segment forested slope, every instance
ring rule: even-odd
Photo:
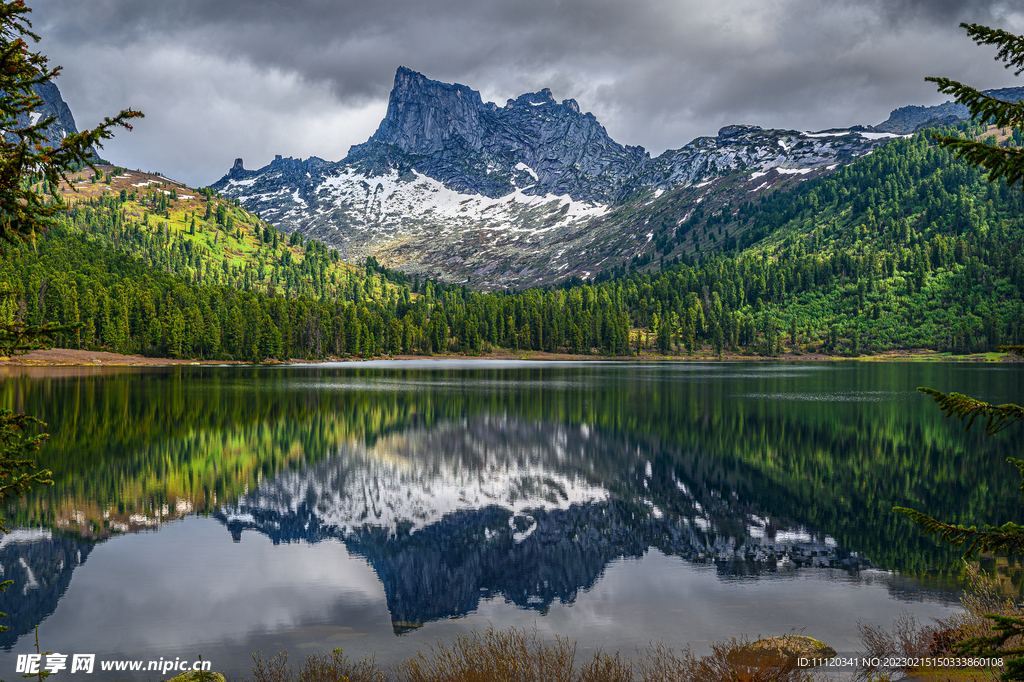
[[[966,353],[993,349],[1001,343],[1018,343],[1024,331],[1023,193],[1002,183],[988,183],[985,173],[952,158],[947,150],[934,146],[926,133],[890,143],[858,162],[786,194],[774,193],[756,201],[680,228],[684,235],[689,229],[710,237],[742,231],[738,244],[726,237],[721,251],[738,255],[703,265],[711,289],[733,294],[727,307],[754,313],[733,343],[741,345],[771,344],[811,344],[836,353],[922,347]],[[964,124],[967,133],[980,131]]]
[[[117,174],[84,182],[92,187],[110,182],[108,190],[79,194],[59,226],[42,235],[36,245],[10,249],[0,268],[0,282],[20,291],[17,307],[2,312],[37,322],[82,323],[78,331],[58,338],[59,345],[170,356],[253,360],[404,353],[479,352],[495,347],[625,355],[650,347],[672,355],[698,349],[760,353],[823,351],[851,355],[911,347],[973,353],[1024,340],[1024,195],[958,161],[921,134],[889,144],[834,174],[746,201],[741,196],[721,207],[698,206],[685,221],[662,215],[661,225],[677,225],[652,239],[649,253],[585,283],[569,282],[557,288],[483,294],[461,287],[413,280],[370,262],[357,269],[344,263],[320,244],[285,235],[210,191],[198,192],[163,182],[117,190]],[[963,125],[965,134],[985,134],[984,129]]]

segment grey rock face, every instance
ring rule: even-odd
[[[484,106],[479,93],[459,84],[450,85],[432,80],[401,66],[397,72],[386,115],[371,140],[394,145],[406,153],[429,154],[442,150],[448,142],[460,139],[475,149],[482,148],[480,138],[482,131],[480,116]]]
[[[17,128],[23,128],[33,124],[52,117],[56,119],[45,129],[46,140],[43,145],[55,148],[59,147],[64,137],[78,132],[71,110],[64,101],[57,86],[52,82],[44,82],[33,86],[33,92],[43,100],[35,111],[21,114],[17,120]],[[14,135],[7,133],[4,137],[9,141],[16,139]]]
[[[457,190],[493,197],[509,194],[518,186],[530,194],[567,194],[578,200],[614,202],[631,176],[649,157],[641,147],[625,147],[614,142],[592,114],[582,114],[575,100],[555,101],[549,89],[523,95],[499,108],[493,103],[483,103],[479,93],[463,85],[439,83],[401,66],[397,72],[386,116],[368,142],[351,148],[349,159],[362,159],[383,154],[391,146],[414,158],[417,169]]]

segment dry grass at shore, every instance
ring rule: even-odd
[[[891,630],[875,625],[857,624],[866,651],[864,657],[878,659],[957,658],[956,644],[967,639],[994,635],[993,621],[985,616],[991,614],[1024,619],[1024,606],[1001,594],[998,582],[983,575],[976,565],[969,565],[966,570],[970,588],[961,600],[964,611],[929,625],[919,623],[914,616],[906,612],[894,619]],[[946,670],[928,670],[909,668],[863,668],[857,676],[863,680],[897,679],[905,675],[913,675],[930,680],[998,680],[1002,668]],[[1020,647],[1019,637],[1007,641],[1006,648]]]
[[[616,653],[598,651],[582,662],[577,662],[577,642],[564,637],[556,637],[553,643],[542,638],[535,632],[513,627],[500,630],[491,628],[429,646],[415,656],[382,668],[373,658],[352,661],[339,648],[327,654],[313,653],[302,663],[297,673],[289,666],[286,654],[280,653],[270,659],[255,653],[251,682],[724,682],[824,682],[827,678],[819,672],[798,669],[785,657],[754,649],[744,637],[712,645],[712,653],[698,658],[688,649],[677,652],[663,643],[653,643],[638,650],[633,660]]]

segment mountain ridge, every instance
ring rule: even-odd
[[[943,104],[931,106],[921,106],[911,105],[894,109],[887,120],[873,127],[877,131],[901,134],[910,134],[918,132],[924,128],[945,126],[969,120],[971,115],[967,106],[954,102],[947,101]],[[984,90],[983,94],[1007,101],[1014,102],[1024,99],[1024,87],[1007,88]]]
[[[675,230],[702,201],[719,207],[735,197],[753,197],[829,171],[873,151],[893,135],[864,127],[809,133],[792,130],[767,130],[751,125],[726,126],[714,137],[702,137],[652,159],[644,148],[618,144],[591,113],[583,113],[573,99],[557,102],[548,89],[527,93],[498,106],[467,86],[434,81],[405,67],[398,68],[386,116],[368,142],[353,146],[344,160],[332,162],[313,157],[305,160],[279,157],[260,170],[246,170],[241,159],[213,187],[286,231],[299,231],[338,249],[348,261],[372,256],[392,268],[484,289],[529,287],[594,275],[645,253],[655,233],[647,227],[654,217],[667,229],[666,206],[671,205]]]

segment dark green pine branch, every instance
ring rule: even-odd
[[[1024,180],[1024,150],[1004,148],[958,137],[935,135],[935,139],[941,144],[953,150],[958,157],[989,171],[989,178],[993,181],[1004,178],[1010,186]],[[940,92],[953,95],[958,103],[968,106],[972,119],[983,121],[991,121],[1000,128],[1024,129],[1024,109],[1019,102],[1008,102],[985,94],[976,89],[954,80],[941,77],[929,77],[925,80],[936,83]],[[1024,70],[1024,37],[976,24],[961,23],[972,39],[980,45],[995,45],[999,48],[995,60],[1006,62],[1005,68],[1015,68],[1015,75],[1020,75]]]
[[[989,614],[985,616],[993,622],[992,628],[995,634],[970,638],[956,644],[955,651],[960,656],[997,657],[1005,659],[1005,669],[999,679],[1008,681],[1024,679],[1024,647],[1018,644],[1009,648],[1003,648],[1011,639],[1024,635],[1024,620],[996,614]]]
[[[931,396],[947,416],[954,416],[967,420],[964,431],[969,429],[980,416],[986,420],[985,430],[987,434],[994,434],[1006,428],[1016,422],[1024,419],[1024,408],[1014,404],[993,405],[958,393],[946,394],[931,388],[921,387],[916,389]]]
[[[894,507],[894,511],[903,514],[922,527],[927,534],[938,534],[941,540],[957,546],[968,545],[964,552],[964,556],[970,556],[978,552],[995,552],[1011,554],[1024,554],[1024,526],[1009,522],[997,527],[986,526],[984,530],[979,530],[974,526],[966,527],[962,525],[947,524],[919,511],[903,507]]]
[[[965,29],[970,37],[979,45],[996,45],[1000,48],[995,58],[998,61],[1007,62],[1005,68],[1015,68],[1015,77],[1024,73],[1024,38],[1000,29],[996,29],[978,24],[961,23],[960,26]]]

